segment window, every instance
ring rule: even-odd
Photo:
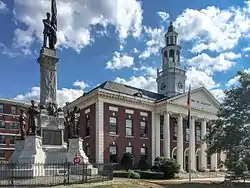
[[[0,113],[4,113],[4,108],[3,104],[0,104]]]
[[[145,147],[141,147],[140,152],[141,158],[147,159],[148,155],[147,151],[147,147],[143,146]]]
[[[177,140],[177,138],[178,126],[176,121],[175,119],[174,123],[173,127],[174,125],[174,130],[173,128],[174,131],[173,136],[173,140]]]
[[[0,157],[1,159],[5,159],[5,152],[4,151],[0,151]]]
[[[170,44],[174,44],[174,37],[172,36],[170,36]]]
[[[133,149],[132,146],[127,146],[125,152],[128,153],[133,153]]]
[[[167,35],[166,42],[167,46],[169,43],[169,37]]]
[[[143,137],[147,137],[147,125],[146,118],[144,117],[141,118],[140,127],[140,136]]]
[[[186,142],[189,142],[190,132],[190,130],[187,126],[186,131]]]
[[[160,117],[160,139],[164,139],[164,117],[162,114]]]
[[[89,115],[86,115],[86,136],[89,136],[90,134],[90,128],[91,124]]]
[[[5,129],[6,128],[5,123],[5,122],[0,120],[0,128]]]
[[[184,120],[184,125],[186,125],[186,131],[185,138],[186,142],[189,142],[190,132],[188,121]]]
[[[18,123],[16,122],[12,122],[11,125],[11,129],[18,129]]]
[[[126,136],[133,136],[133,123],[131,119],[126,119]]]
[[[110,117],[109,120],[109,133],[113,134],[117,134],[117,118],[115,117]]]
[[[115,145],[111,145],[109,146],[110,158],[110,162],[113,163],[117,163],[118,162],[117,157],[117,146]]]
[[[172,48],[169,53],[169,58],[170,56],[173,60],[174,62],[175,56],[175,52]]]
[[[17,107],[15,106],[11,106],[11,114],[12,114],[16,115],[17,113]]]
[[[6,144],[6,136],[4,135],[0,135],[0,144]]]
[[[199,125],[197,126],[196,127],[196,141],[199,142],[201,141],[201,129]]]
[[[10,136],[10,144],[15,144],[15,136]]]

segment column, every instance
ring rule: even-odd
[[[164,138],[163,146],[163,150],[164,156],[170,158],[170,116],[168,112],[166,110],[164,113],[164,124],[163,128],[164,134],[163,138]]]
[[[104,163],[104,107],[103,100],[102,102],[99,98],[96,103],[96,163]]]
[[[201,159],[200,158],[201,162],[201,169],[202,171],[206,171],[207,169],[207,156],[206,149],[207,151],[207,146],[206,142],[202,141],[201,145],[201,157],[200,155]],[[201,125],[201,140],[203,140],[205,138],[206,132],[206,119],[203,119]]]
[[[223,163],[223,164],[220,169],[220,170],[225,171],[226,169],[226,168],[224,164],[226,160],[227,154],[226,156],[226,152],[222,151],[220,154],[221,163],[222,161]]]
[[[155,150],[155,157],[159,157],[161,155],[160,150],[160,114],[155,114],[156,129],[155,134],[156,141],[155,146],[156,147]]]
[[[155,114],[157,114],[153,111],[152,110],[151,123],[152,121],[151,128],[152,133],[151,145],[151,149],[152,157],[151,160],[153,166],[154,162],[156,155],[155,157],[156,151],[156,119]]]
[[[211,155],[211,169],[212,171],[216,171],[217,169],[217,153],[215,153]]]
[[[190,159],[188,160],[191,160],[190,169],[192,170],[196,170],[196,158],[195,143],[195,118],[193,117],[191,117],[190,132],[189,147],[189,155]]]
[[[178,126],[177,141],[177,161],[180,166],[180,171],[183,171],[183,118],[181,114],[178,117],[178,122],[177,120]]]

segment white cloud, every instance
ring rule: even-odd
[[[85,0],[87,1],[77,0],[66,1],[64,0],[57,0],[58,16],[58,45],[67,48],[73,48],[78,52],[87,45],[94,41],[91,28],[91,25],[99,24],[105,27],[110,24],[114,25],[121,41],[131,34],[135,37],[139,37],[141,32],[142,14],[141,3],[135,0],[121,0],[117,1],[109,0],[102,1],[96,0]],[[15,32],[15,40],[14,44],[21,47],[25,44],[27,48],[34,42],[34,38],[42,41],[43,36],[42,34],[43,26],[42,21],[45,17],[45,13],[50,10],[50,1],[46,0],[42,0],[34,2],[31,0],[14,0],[14,5],[15,19],[27,26],[26,30]],[[22,44],[24,37],[30,37],[31,35],[33,39],[25,40],[27,43]]]
[[[78,87],[82,87],[79,89],[74,89],[64,88],[57,90],[57,102],[60,107],[64,106],[66,102],[71,102],[73,101],[82,95],[83,95],[84,91],[81,89],[84,89],[89,86],[85,83],[81,81],[75,81],[73,85]],[[17,100],[27,101],[34,100],[38,100],[39,102],[40,96],[40,87],[32,87],[30,91],[26,93],[17,95],[17,96],[13,98]]]
[[[246,52],[250,51],[250,47],[246,47],[242,50],[245,52]]]
[[[132,67],[130,66],[134,65],[134,58],[125,54],[122,54],[118,52],[115,52],[113,57],[112,60],[107,62],[106,68],[109,69],[117,69],[117,70],[127,67]]]
[[[157,13],[159,17],[160,17],[163,22],[164,22],[169,18],[169,14],[165,12],[161,11],[157,12]]]
[[[230,53],[222,53],[216,57],[211,57],[208,55],[204,53],[198,55],[188,60],[187,59],[187,64],[195,67],[199,70],[201,70],[211,74],[214,72],[220,72],[225,71],[232,67],[235,63],[234,61],[230,61],[241,57],[241,55],[240,54],[236,54],[232,52],[228,52]]]
[[[139,50],[136,48],[134,48],[133,51],[133,53],[137,54],[138,52],[139,54]]]
[[[144,30],[147,37],[146,48],[139,56],[139,58],[144,59],[148,58],[152,55],[155,55],[160,54],[160,47],[161,49],[164,45],[164,33],[165,35],[164,27],[156,28],[152,29],[154,28],[148,27],[144,27]]]
[[[0,0],[0,12],[2,10],[6,10],[7,9],[7,5],[3,2]]]
[[[126,80],[120,77],[118,77],[115,79],[115,83],[116,82],[123,84],[129,85],[135,87],[145,89],[151,91],[156,92],[156,83],[155,79],[151,77],[137,76],[133,76],[128,80]]]
[[[250,11],[248,3],[244,8],[238,8],[232,7],[228,9],[222,10],[213,6],[210,6],[205,9],[198,10],[190,9],[186,9],[182,14],[178,16],[174,24],[175,24],[176,28],[180,35],[180,39],[184,41],[195,41],[194,45],[192,49],[192,52],[198,53],[204,50],[208,50],[220,52],[226,50],[234,48],[237,44],[240,38],[245,35],[249,31],[250,27]]]
[[[89,87],[89,85],[83,81],[80,81],[78,80],[74,82],[73,85],[73,86],[78,87],[82,90],[83,90]]]

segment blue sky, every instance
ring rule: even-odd
[[[57,0],[58,14],[58,55],[60,59],[58,65],[58,95],[59,103],[62,104],[66,101],[71,101],[90,89],[107,80],[111,80],[150,90],[156,92],[156,69],[161,67],[161,49],[164,45],[164,35],[171,19],[179,33],[179,39],[182,50],[182,65],[187,68],[187,84],[191,83],[193,88],[205,85],[218,99],[223,99],[223,91],[237,82],[236,72],[240,70],[250,71],[249,59],[250,47],[248,46],[250,38],[250,1],[228,0],[197,0],[185,1],[181,0],[169,1],[164,0],[150,1],[120,0],[116,3],[112,0],[73,0],[69,1],[63,0]],[[46,12],[50,10],[49,0],[38,0],[34,5],[34,0],[0,0],[0,22],[2,26],[0,32],[0,63],[1,67],[0,92],[0,98],[15,98],[21,100],[39,99],[39,65],[36,60],[41,49],[42,35],[42,21]]]

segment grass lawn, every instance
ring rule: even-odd
[[[228,186],[225,184],[221,184],[208,182],[198,183],[190,183],[176,182],[178,181],[172,182],[168,182],[161,181],[157,182],[157,181],[152,182],[144,180],[132,180],[128,179],[126,180],[114,181],[99,183],[91,184],[75,185],[71,187],[74,188],[82,188],[86,187],[91,188],[231,188],[249,188],[250,184],[244,183],[246,184],[241,183],[233,184],[232,186]]]

